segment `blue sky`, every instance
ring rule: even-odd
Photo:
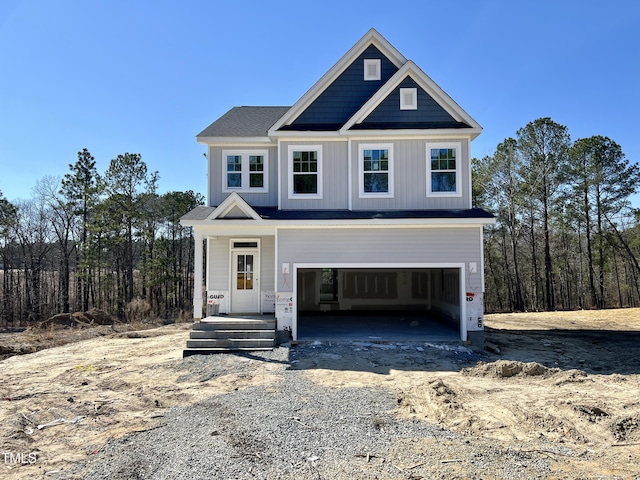
[[[196,134],[235,105],[292,105],[373,26],[407,58],[412,60],[484,127],[483,134],[473,142],[473,156],[491,155],[497,144],[534,119],[547,116],[568,127],[573,140],[598,134],[608,136],[620,144],[631,162],[640,161],[640,137],[634,116],[640,109],[640,2],[629,0],[442,1],[412,0],[401,2],[326,0],[321,2],[217,0],[146,1],[86,0],[1,0],[0,5],[0,189],[7,199],[29,198],[35,183],[46,175],[63,176],[77,159],[77,152],[86,147],[95,156],[100,173],[118,153],[140,153],[151,171],[160,171],[160,192],[191,189],[206,194],[205,148],[194,140]]]

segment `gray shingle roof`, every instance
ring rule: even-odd
[[[255,137],[266,136],[270,127],[288,111],[291,107],[273,106],[242,106],[240,107],[234,107],[218,119],[197,135],[197,137]]]
[[[196,207],[181,217],[181,220],[205,220],[213,211],[216,207],[204,206],[196,206]]]

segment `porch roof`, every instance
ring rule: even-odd
[[[253,221],[258,216],[266,222],[287,222],[304,221],[308,222],[343,221],[353,221],[382,220],[396,221],[406,219],[423,220],[478,220],[482,223],[493,223],[495,216],[485,210],[478,208],[451,210],[446,209],[436,210],[339,210],[280,210],[274,206],[249,206],[257,214]],[[252,220],[248,217],[244,218],[226,218],[222,217],[214,219],[210,217],[217,207],[209,206],[198,206],[181,217],[181,223],[193,225],[211,221],[234,222],[246,220]]]
[[[454,210],[349,210],[280,210],[276,207],[262,207],[255,206],[251,207],[265,220],[351,220],[384,219],[421,219],[440,218],[461,219],[465,218],[480,219],[492,219],[494,216],[482,209],[477,208]]]

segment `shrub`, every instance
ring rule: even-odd
[[[145,299],[139,298],[135,298],[125,306],[125,318],[128,323],[147,323],[155,317],[152,311],[151,305]]]

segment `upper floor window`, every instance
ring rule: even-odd
[[[241,150],[239,151],[223,151],[223,192],[239,191],[242,192],[268,192],[268,152],[265,150]]]
[[[393,144],[363,144],[359,146],[359,194],[362,199],[364,197],[393,198]]]
[[[288,150],[289,164],[289,198],[322,198],[322,147],[318,145],[290,145]]]
[[[427,144],[426,148],[427,156],[427,196],[461,196],[461,143],[455,142],[453,143]]]

